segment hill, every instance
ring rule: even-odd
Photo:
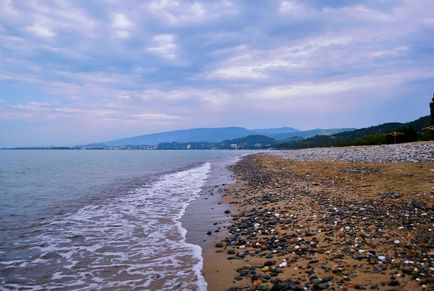
[[[249,130],[252,136],[253,135],[257,135],[272,136],[290,134],[295,134],[300,132],[300,130],[294,128],[288,127],[282,127],[280,128],[273,128],[259,129],[255,129]]]
[[[160,150],[187,150],[185,149],[193,150],[216,149],[264,149],[271,148],[275,141],[274,139],[266,136],[260,135],[250,135],[245,137],[227,140],[220,142],[215,143],[207,142],[190,142],[186,143],[176,142],[169,142],[159,143],[156,148]]]
[[[341,146],[359,145],[378,144],[390,143],[393,142],[387,134],[393,131],[398,131],[404,134],[397,137],[397,142],[401,142],[414,141],[418,139],[418,132],[429,125],[429,116],[425,116],[414,121],[406,123],[385,123],[380,125],[349,131],[339,133],[328,136],[324,135],[319,135],[302,140],[283,142],[277,145],[276,148],[289,148],[294,149],[316,147]]]
[[[284,133],[269,135],[267,135],[276,139],[276,140],[280,140],[284,141],[284,140],[297,138],[299,139],[303,139],[313,137],[319,135],[332,135],[337,133],[351,131],[356,130],[353,128],[337,128],[335,129],[315,129],[290,133]]]

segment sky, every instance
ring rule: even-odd
[[[293,127],[303,130],[317,128],[352,127],[358,128],[393,121],[407,122],[429,114],[429,102],[434,91],[434,15],[431,0],[330,0],[231,1],[225,0],[199,1],[135,1],[85,0],[81,1],[31,0],[22,1],[0,0],[0,147],[83,144],[181,128],[239,126],[248,128]]]

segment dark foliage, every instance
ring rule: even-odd
[[[430,124],[431,126],[434,125],[434,93],[433,96],[432,100],[430,104]]]
[[[276,146],[278,148],[287,148],[294,149],[314,147],[346,146],[357,145],[368,145],[379,144],[394,143],[394,138],[386,134],[395,131],[403,133],[403,135],[399,135],[396,140],[397,143],[416,141],[423,138],[421,130],[429,125],[430,120],[430,116],[426,116],[414,121],[405,124],[399,123],[386,123],[381,125],[340,133],[330,136],[317,136],[303,140],[286,143],[282,143]]]
[[[254,148],[270,146],[276,141],[274,139],[267,136],[261,135],[250,135],[245,137],[241,138],[226,140],[221,143],[220,146],[227,147],[231,145],[232,144],[236,144],[241,148]]]
[[[234,147],[237,149],[259,149],[270,148],[274,144],[275,140],[269,137],[261,135],[251,135],[241,138],[226,140],[220,143],[200,142],[181,143],[177,142],[163,143],[159,143],[157,149],[164,150],[177,150],[190,149],[194,150],[211,149],[234,149],[233,145],[237,145]]]

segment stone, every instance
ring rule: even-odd
[[[253,281],[253,283],[252,284],[254,289],[258,289],[256,288],[263,283],[262,281],[258,279],[258,280]]]
[[[287,262],[283,262],[279,264],[279,267],[282,268],[287,266]]]
[[[400,286],[400,282],[396,280],[392,279],[392,280],[388,282],[388,286]]]
[[[381,194],[382,198],[390,198],[395,199],[400,198],[401,195],[399,193],[393,192],[384,192],[382,193]]]
[[[325,283],[321,283],[317,285],[317,288],[321,290],[325,289],[329,287],[330,287],[330,286],[329,282],[323,282]]]
[[[321,283],[323,281],[319,278],[315,278],[311,280],[311,283],[315,285],[317,285]]]
[[[272,260],[267,260],[269,261],[264,262],[264,266],[272,266],[276,264],[276,261]]]

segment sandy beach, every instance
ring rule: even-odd
[[[434,142],[373,147],[313,149],[294,151],[283,151],[247,156],[231,167],[236,179],[222,194],[223,201],[231,206],[230,223],[225,230],[222,226],[217,237],[213,234],[208,241],[214,241],[212,248],[204,248],[205,259],[203,272],[208,284],[208,290],[319,290],[323,289],[346,290],[429,290],[433,288],[433,214]]]

